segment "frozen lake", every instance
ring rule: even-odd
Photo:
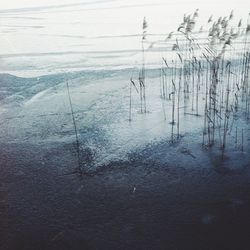
[[[76,123],[81,143],[89,149],[94,156],[95,165],[100,165],[116,159],[125,159],[129,152],[154,141],[169,140],[171,135],[202,134],[205,103],[208,94],[207,85],[213,82],[208,76],[213,68],[205,60],[213,56],[208,49],[208,32],[213,28],[212,22],[208,22],[212,12],[214,21],[222,15],[229,15],[234,8],[234,14],[229,23],[229,29],[225,28],[225,33],[239,36],[232,47],[226,47],[225,60],[232,60],[232,90],[230,94],[231,106],[241,97],[244,103],[245,94],[236,88],[247,89],[243,86],[247,75],[238,76],[243,69],[237,64],[243,60],[244,66],[243,44],[247,39],[242,32],[247,24],[247,2],[237,2],[226,3],[213,1],[209,3],[186,1],[164,1],[141,0],[134,3],[130,0],[124,1],[117,0],[64,2],[54,1],[46,1],[41,4],[31,0],[21,4],[13,0],[3,4],[0,13],[0,72],[13,75],[2,75],[1,103],[2,123],[1,138],[8,141],[38,141],[45,140],[74,141],[74,136],[66,87],[66,79],[69,78],[71,96]],[[139,70],[142,65],[142,21],[145,16],[147,21],[147,37],[144,43],[147,86],[146,92],[148,109],[147,114],[142,114],[142,103],[138,94],[139,85],[138,78]],[[226,64],[222,60],[219,79],[220,83],[218,98],[221,104],[220,113],[217,117],[218,131],[218,140],[222,145],[222,131],[225,131],[222,112],[225,108],[227,72]],[[194,42],[189,43],[185,35],[177,30],[184,17],[198,9],[198,17],[191,37]],[[248,137],[247,122],[241,120],[244,112],[249,113],[247,101],[245,107],[242,103],[238,117],[231,116],[230,134],[236,129],[245,130]],[[224,42],[222,39],[219,45],[209,45],[218,56]],[[136,83],[137,87],[132,87],[130,96],[130,76]],[[172,50],[173,43],[179,48],[179,54]],[[228,143],[234,147],[234,133]],[[131,116],[129,119],[129,104],[131,100]],[[180,88],[173,90],[172,82]],[[166,60],[167,68],[163,61],[163,56]],[[242,17],[241,26],[237,25]],[[179,77],[180,68],[184,69]],[[210,104],[209,104],[211,116],[212,109]],[[202,142],[196,138],[198,144]],[[248,139],[244,144],[248,145]],[[132,122],[127,121],[132,118]]]
[[[249,1],[137,0],[42,0],[0,0],[0,250],[89,250],[96,249],[209,250],[238,249],[249,250],[250,172],[250,56],[249,49],[250,19],[247,27]],[[146,39],[142,41],[142,31],[146,32]]]
[[[217,1],[213,0],[209,2],[185,0],[187,1],[139,0],[135,2],[131,0],[112,0],[94,1],[90,0],[78,1],[63,0],[59,1],[54,0],[38,2],[33,0],[20,1],[12,0],[6,2],[1,0],[0,11],[0,72],[10,73],[15,75],[28,77],[64,71],[72,71],[88,69],[105,69],[130,68],[141,64],[141,45],[142,21],[145,16],[148,22],[148,43],[163,39],[171,32],[176,30],[178,26],[182,21],[183,15],[192,13],[195,9],[199,8],[199,22],[196,27],[197,32],[201,26],[207,23],[209,16],[213,14],[215,18],[229,14],[231,10],[235,9],[235,26],[239,19],[243,18],[245,26],[249,8],[248,1]],[[159,62],[154,55],[148,55],[147,64],[155,67]]]

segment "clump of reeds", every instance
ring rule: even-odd
[[[180,135],[180,125],[181,107],[180,103],[183,102],[183,114],[196,116],[198,120],[203,115],[203,129],[202,144],[211,147],[218,142],[222,151],[222,157],[225,153],[230,137],[231,133],[236,123],[237,115],[241,112],[245,113],[247,119],[250,119],[250,90],[249,83],[250,57],[248,37],[250,33],[250,15],[246,28],[243,28],[242,20],[239,20],[237,27],[233,27],[234,11],[231,11],[228,16],[216,18],[211,15],[207,21],[208,31],[205,26],[199,30],[207,36],[201,42],[195,32],[195,27],[199,14],[198,9],[189,15],[184,15],[182,23],[177,27],[177,33],[171,31],[164,41],[158,41],[151,43],[150,48],[152,48],[152,44],[156,47],[158,42],[167,46],[164,51],[161,50],[161,64],[159,69],[160,75],[160,94],[164,115],[166,121],[166,115],[164,103],[170,102],[171,110],[170,114],[171,134],[172,143],[174,139],[174,126],[177,122],[177,139]],[[142,48],[143,59],[139,75],[139,88],[141,108],[141,113],[146,113],[145,74],[145,54],[144,43],[146,39],[147,23],[145,17],[143,23]],[[236,144],[239,144],[239,134],[237,131],[236,136]]]

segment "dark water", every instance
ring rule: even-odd
[[[165,162],[160,163],[167,148],[161,145],[162,151],[157,148],[158,156],[152,158],[147,150],[143,157],[143,152],[131,156],[129,161],[112,163],[96,172],[93,176],[86,176],[80,177],[76,174],[71,174],[77,165],[73,145],[51,144],[6,143],[1,145],[0,156],[0,226],[0,249],[101,249],[250,249],[250,183],[248,166],[243,171],[230,173],[217,171],[209,166],[201,168],[193,163],[191,158],[184,154],[179,154],[179,163],[170,164]],[[187,165],[181,162],[186,159]],[[173,147],[169,151],[177,149]]]

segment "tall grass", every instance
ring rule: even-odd
[[[66,80],[67,93],[70,107],[72,122],[74,129],[75,137],[76,149],[78,164],[78,171],[80,175],[82,175],[82,171],[80,155],[80,144],[78,134],[77,128],[76,121],[73,108],[71,96],[69,86],[68,77]]]
[[[200,29],[201,35],[194,30],[199,16],[199,11],[197,8],[192,14],[184,15],[182,23],[178,27],[176,32],[169,33],[165,40],[154,41],[150,44],[158,45],[161,52],[161,58],[159,67],[160,95],[165,121],[169,113],[171,123],[171,141],[174,142],[174,125],[177,124],[177,139],[180,139],[180,123],[185,115],[191,115],[203,120],[202,125],[202,146],[212,147],[218,143],[224,156],[228,144],[232,139],[232,130],[236,128],[235,141],[236,147],[239,142],[239,130],[240,125],[237,121],[237,117],[244,113],[246,118],[250,120],[250,91],[249,82],[250,60],[249,43],[248,38],[250,34],[250,14],[245,29],[241,18],[238,22],[237,28],[233,26],[234,14],[232,10],[228,16],[216,18],[212,16],[208,18],[207,25]],[[145,58],[145,48],[147,23],[145,17],[143,23],[142,48],[142,66],[139,72],[140,100],[141,113],[146,113]],[[169,112],[166,111],[165,103],[169,103]],[[166,46],[164,51],[162,51],[162,43]],[[241,145],[243,146],[244,142],[242,137]],[[183,110],[180,104],[183,103]]]

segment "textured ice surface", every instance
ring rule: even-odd
[[[196,29],[197,32],[205,24],[212,13],[215,18],[228,15],[232,9],[235,9],[235,17],[233,21],[236,26],[239,18],[247,19],[249,8],[247,1],[211,1],[207,2],[203,1],[194,2],[190,0],[185,1],[139,0],[135,2],[131,0],[77,1],[73,2],[67,0],[59,1],[55,0],[38,2],[33,0],[23,2],[12,0],[1,3],[0,38],[0,71],[25,76],[52,74],[63,70],[70,71],[89,69],[106,69],[123,68],[140,65],[141,60],[140,49],[141,29],[143,17],[148,18],[148,48],[152,42],[165,39],[168,33],[175,31],[182,21],[184,13],[189,14],[199,7],[200,14]],[[151,49],[147,57],[147,64],[153,67],[159,63],[159,52]]]
[[[147,70],[147,114],[140,113],[140,102],[139,95],[133,87],[132,92],[132,121],[129,123],[129,80],[127,76],[131,74],[131,70],[121,70],[119,71],[87,71],[61,75],[54,75],[37,78],[16,78],[12,76],[3,76],[6,85],[16,81],[20,83],[2,100],[5,110],[1,115],[1,129],[0,136],[1,140],[11,142],[21,142],[25,141],[33,143],[51,142],[74,143],[75,139],[74,130],[66,88],[65,78],[69,78],[69,84],[78,133],[83,154],[90,155],[94,165],[102,165],[117,160],[127,160],[128,155],[150,145],[156,145],[161,142],[171,142],[172,100],[163,100],[160,96],[160,86],[158,74],[158,70]],[[191,107],[191,100],[184,102],[181,98],[180,111],[180,132],[181,138],[180,145],[171,156],[171,161],[175,163],[176,155],[181,154],[199,164],[204,165],[210,164],[200,153],[202,138],[204,101],[201,89],[199,108],[200,116],[196,116]],[[214,150],[207,152],[212,155],[211,164],[220,167],[218,171],[226,172],[230,171],[235,172],[244,170],[245,165],[238,167],[238,158],[243,162],[247,162],[249,158],[247,152],[249,145],[249,130],[247,120],[239,115],[235,123],[240,128],[245,128],[244,151],[242,153],[240,135],[236,146],[234,130],[228,140],[226,157],[222,160],[218,142]],[[166,154],[166,160],[160,146],[154,146],[148,150],[147,157],[152,157],[155,161],[169,161],[170,154]],[[177,132],[177,126],[175,123],[173,130],[175,139]],[[160,159],[156,156],[160,152]],[[186,141],[182,146],[182,140]],[[195,151],[197,146],[199,150]]]
[[[195,3],[191,1],[164,1],[140,0],[135,3],[131,0],[77,1],[73,3],[67,0],[61,1],[45,1],[39,4],[33,0],[23,4],[12,0],[3,4],[1,11],[0,38],[0,72],[11,73],[0,76],[1,90],[0,94],[1,100],[0,114],[1,130],[0,135],[2,140],[10,141],[28,141],[39,142],[45,140],[49,141],[74,142],[74,132],[66,88],[66,78],[69,79],[70,89],[77,126],[83,151],[87,150],[91,153],[96,165],[103,164],[111,160],[126,159],[128,153],[151,143],[170,140],[172,126],[171,123],[172,101],[160,99],[160,84],[158,67],[162,65],[162,57],[167,45],[163,42],[169,32],[174,31],[182,20],[184,13],[190,13],[199,8],[199,21],[196,26],[196,31],[206,22],[211,13],[216,18],[220,15],[228,15],[231,9],[235,9],[235,17],[232,22],[237,24],[239,17],[247,17],[248,10],[246,2],[231,1],[226,4],[215,1]],[[144,15],[147,19],[149,26],[147,31],[146,52],[146,63],[147,73],[146,84],[148,113],[140,115],[140,106],[138,94],[132,88],[132,121],[129,123],[129,79],[132,75],[137,82],[138,74],[138,67],[141,67],[141,26]],[[181,100],[180,111],[180,132],[182,136],[188,133],[191,139],[196,134],[194,141],[200,144],[203,122],[202,116],[195,116],[193,111],[188,104]],[[246,137],[245,143],[247,148],[249,131],[244,119],[240,116],[235,123],[245,129]],[[230,163],[230,169],[234,169],[237,164],[238,155],[232,153],[229,160],[222,163]],[[204,108],[204,86],[200,93],[199,108],[201,115]],[[228,151],[240,151],[240,142],[235,146],[232,138]],[[183,147],[179,152],[190,157],[194,157],[192,150]],[[194,35],[202,45],[202,36],[196,32]],[[215,156],[214,164],[222,164]],[[12,75],[17,75],[28,78],[19,78]],[[175,136],[176,134],[176,125],[173,126]],[[174,37],[170,44],[176,42]],[[178,39],[183,39],[179,33]],[[158,42],[157,46],[153,42]]]

